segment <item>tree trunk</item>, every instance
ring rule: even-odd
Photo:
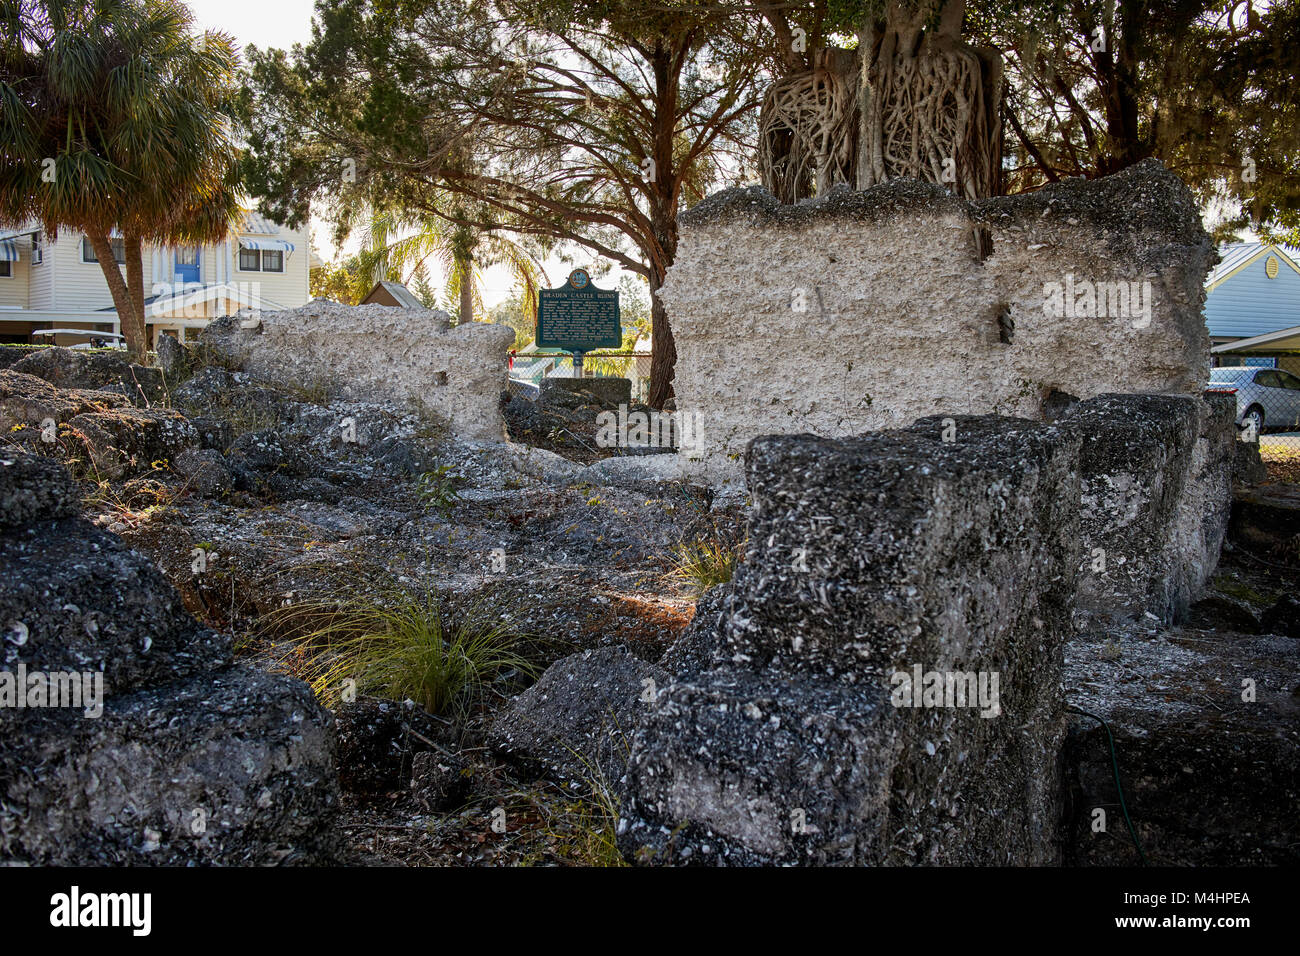
[[[649,281],[651,294],[652,348],[651,368],[647,404],[654,409],[662,409],[664,405],[673,395],[673,384],[677,354],[670,321],[658,295],[658,291],[664,280],[658,270],[652,270]]]
[[[463,324],[473,321],[473,258],[466,256],[457,256],[457,268],[460,273],[459,304],[459,323]]]
[[[107,232],[86,232],[86,237],[97,257],[101,270],[104,275],[118,315],[121,332],[125,338],[128,354],[132,360],[139,360],[147,349],[144,340],[142,314],[137,316],[135,304],[121,271],[115,261]]]
[[[648,249],[649,281],[651,297],[652,351],[650,379],[647,402],[652,409],[662,409],[674,394],[673,383],[677,355],[670,321],[658,295],[668,268],[674,263],[678,237],[677,222],[678,182],[679,172],[674,165],[674,146],[676,130],[680,73],[669,50],[656,50],[654,66],[656,85],[656,99],[653,123],[654,139],[651,150],[655,174],[646,191],[653,238],[652,248]]]
[[[148,350],[148,334],[144,300],[143,267],[143,244],[140,236],[127,233],[124,239],[124,252],[127,289],[129,293],[138,325],[135,330],[141,348],[140,355]]]

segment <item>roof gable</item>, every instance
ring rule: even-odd
[[[1240,243],[1220,250],[1223,259],[1207,278],[1205,316],[1210,335],[1216,337],[1251,337],[1300,324],[1300,250],[1261,243]],[[1268,277],[1268,265],[1271,258],[1278,264],[1274,278]]]

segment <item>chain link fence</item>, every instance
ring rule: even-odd
[[[576,378],[572,355],[565,353],[526,353],[515,356],[509,374],[510,396],[535,400],[543,380],[549,377]],[[602,352],[585,353],[583,364],[583,377],[617,377],[630,379],[632,386],[631,391],[634,402],[644,402],[648,393],[651,364],[651,353],[629,352]]]

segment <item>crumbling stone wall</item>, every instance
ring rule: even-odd
[[[255,376],[269,381],[331,386],[342,396],[359,400],[411,400],[446,421],[455,435],[468,439],[504,442],[504,423],[498,403],[507,383],[507,355],[514,333],[504,326],[471,322],[450,329],[447,313],[434,310],[395,308],[375,304],[351,307],[316,298],[300,308],[271,312],[245,313],[217,320],[205,330],[202,340]]]
[[[1147,613],[1167,623],[1181,616],[1198,596],[1216,567],[1229,517],[1236,436],[1234,403],[1224,396],[1192,397],[1139,395],[1107,395],[1073,406],[1061,420],[1085,436],[1080,458],[1080,533],[1083,543],[1077,590],[1078,609],[1115,620],[1140,618]]]
[[[660,294],[672,320],[678,356],[675,384],[678,409],[698,418],[702,438],[692,453],[707,474],[736,474],[746,442],[761,434],[811,432],[830,437],[905,425],[928,415],[999,413],[1037,419],[1047,417],[1054,394],[1086,398],[1109,392],[1199,393],[1208,374],[1208,335],[1202,319],[1203,280],[1216,255],[1187,186],[1153,159],[1101,180],[1065,182],[1030,194],[970,202],[952,197],[938,185],[899,179],[858,193],[839,189],[816,201],[787,206],[759,187],[717,193],[680,217],[680,249]]]
[[[757,439],[749,449],[748,476],[755,503],[749,549],[712,639],[712,670],[670,686],[634,742],[628,770],[622,844],[629,855],[659,863],[1041,864],[1055,862],[1059,750],[1065,727],[1059,678],[1078,550],[1077,465],[1080,436],[1067,428],[1015,419],[961,417],[953,434],[936,418],[905,429],[836,440],[803,435]],[[959,707],[927,706],[922,695],[928,674],[970,674],[996,689],[991,698]],[[901,706],[902,674],[917,696]]]
[[[80,490],[63,466],[51,460],[10,450],[0,457],[0,697],[0,865],[259,865],[333,862],[338,855],[334,720],[302,681],[234,664],[230,638],[203,626],[185,611],[180,594],[148,560],[79,515]],[[52,687],[83,688],[71,707]]]
[[[1185,396],[1106,395],[1070,406],[1053,424],[999,416],[932,416],[907,427],[834,440],[807,435],[761,437],[748,447],[747,476],[753,502],[749,547],[731,585],[707,595],[682,647],[661,663],[678,677],[650,710],[633,743],[626,776],[620,844],[629,857],[653,863],[1052,864],[1060,860],[1063,648],[1079,623],[1077,610],[1133,621],[1180,614],[1213,569],[1224,530],[1234,439],[1230,406]],[[948,695],[949,682],[968,691],[965,699]]]

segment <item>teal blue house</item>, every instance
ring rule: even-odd
[[[1274,366],[1300,373],[1300,249],[1258,242],[1232,243],[1220,248],[1221,261],[1207,277],[1204,314],[1210,335],[1214,365],[1251,365]]]

